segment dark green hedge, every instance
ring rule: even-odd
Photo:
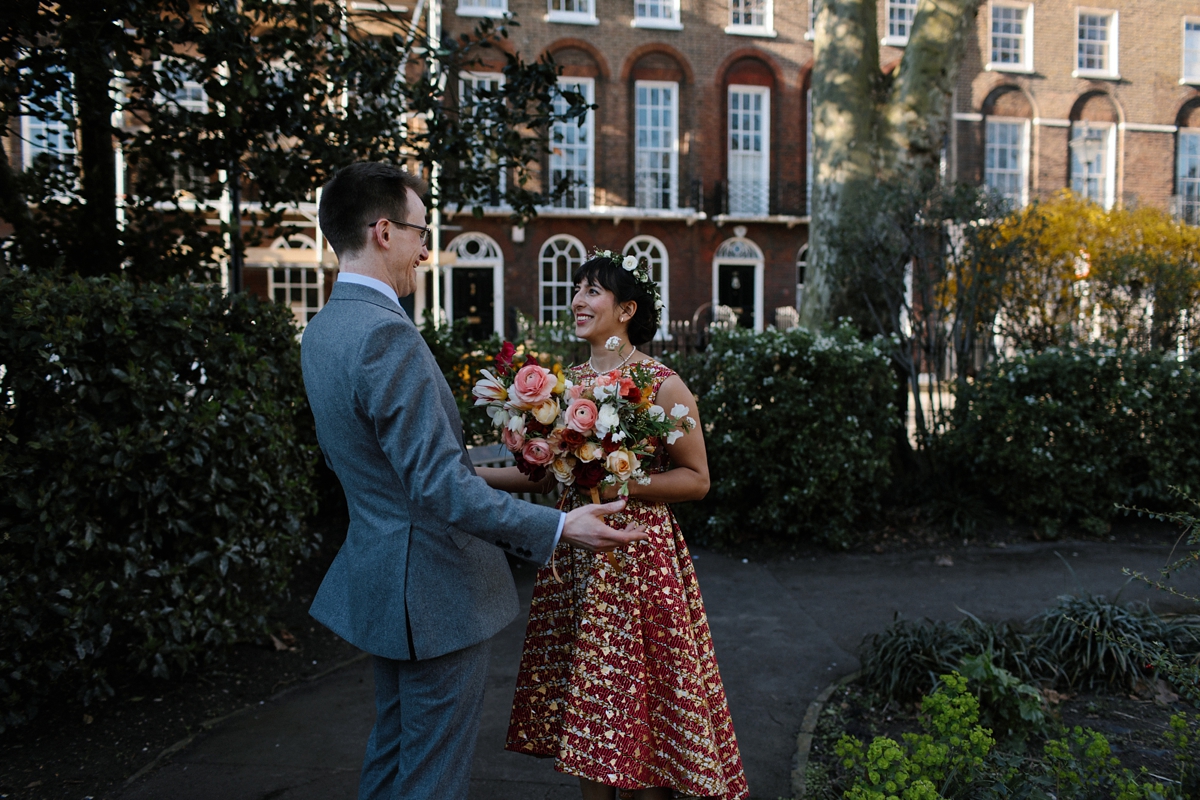
[[[718,333],[705,353],[671,360],[698,399],[703,422],[712,484],[708,496],[699,503],[681,504],[676,508],[690,538],[709,543],[732,543],[763,538],[781,542],[805,538],[840,544],[866,514],[876,511],[891,476],[891,461],[899,419],[895,406],[896,386],[886,353],[874,342],[861,342],[851,328],[842,327],[830,335],[814,335],[804,330],[753,332],[740,330]]]
[[[1018,520],[1037,525],[1048,535],[1056,535],[1066,524],[1100,532],[1116,512],[1113,504],[1147,503],[1163,509],[1179,503],[1168,487],[1175,484],[1196,494],[1200,480],[1200,356],[1181,362],[1172,354],[1081,347],[1021,355],[987,366],[975,381],[958,388],[950,429],[936,441],[935,452],[945,486],[986,499],[990,505]]]
[[[269,606],[285,592],[291,569],[310,549],[301,521],[313,508],[314,436],[301,381],[295,326],[287,309],[244,295],[226,297],[218,287],[177,284],[139,286],[122,279],[45,278],[11,271],[0,275],[0,496],[0,691],[5,726],[20,723],[48,693],[89,701],[110,691],[111,680],[134,671],[164,677],[220,656],[228,644],[262,631]]]

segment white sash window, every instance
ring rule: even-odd
[[[573,291],[572,274],[585,260],[585,248],[579,240],[569,235],[560,235],[551,238],[543,245],[539,259],[540,316],[541,322],[553,322],[558,320],[563,313],[569,312]]]
[[[1178,137],[1177,176],[1177,191],[1180,217],[1188,224],[1196,225],[1200,224],[1200,130],[1180,130]]]
[[[638,208],[671,209],[676,207],[677,139],[677,117],[678,83],[639,81],[635,85],[635,203]]]
[[[985,153],[985,185],[993,192],[1007,199],[1014,208],[1023,206],[1027,202],[1026,179],[1028,160],[1028,122],[1024,120],[1002,120],[989,119],[987,123]]]
[[[728,92],[728,131],[727,142],[728,164],[728,201],[730,214],[762,216],[768,214],[769,180],[769,153],[770,90],[764,87],[740,85],[730,85]]]
[[[553,206],[563,208],[587,209],[591,208],[594,186],[594,168],[593,111],[589,110],[581,121],[572,120],[554,123],[551,128],[549,165],[552,188],[565,179],[571,187],[565,194],[554,201]],[[593,102],[594,81],[589,78],[560,79],[559,85],[562,90],[576,92],[582,95],[589,105]],[[560,114],[565,112],[568,104],[561,94],[556,94],[553,104],[554,112]]]

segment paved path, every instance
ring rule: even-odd
[[[796,737],[806,707],[827,683],[858,668],[855,653],[864,636],[884,629],[897,613],[909,618],[959,619],[959,607],[986,619],[1025,619],[1052,604],[1058,595],[1083,591],[1113,595],[1124,585],[1123,565],[1152,572],[1167,560],[1164,547],[1091,543],[1022,544],[1002,549],[963,548],[953,552],[953,567],[934,567],[934,553],[830,556],[756,564],[700,551],[696,564],[753,798],[770,800],[790,796],[790,772]],[[360,759],[373,716],[371,666],[363,661],[225,723],[173,757],[165,766],[120,794],[121,800],[267,800],[335,800],[355,797]],[[578,782],[555,772],[550,762],[506,752],[502,748],[526,619],[520,618],[498,636],[491,666],[477,754],[473,767],[471,800],[578,800]],[[531,593],[533,568],[526,566],[515,570],[525,608]],[[1157,599],[1139,586],[1130,585],[1121,599]],[[1180,585],[1200,593],[1200,574],[1186,574]]]

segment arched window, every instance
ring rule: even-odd
[[[645,257],[649,264],[651,278],[659,287],[663,307],[660,313],[660,335],[664,335],[668,328],[669,318],[669,259],[666,247],[660,240],[651,236],[637,236],[629,241],[622,250],[623,255],[633,255],[638,258]]]
[[[268,271],[268,294],[274,301],[289,306],[299,325],[303,328],[324,305],[324,275],[315,254],[313,259],[281,256]],[[270,250],[281,251],[313,251],[317,249],[315,240],[305,234],[294,234],[275,239],[270,246]]]
[[[547,240],[541,249],[539,260],[539,274],[540,304],[539,319],[543,322],[551,322],[556,320],[565,312],[569,311],[573,286],[572,281],[572,274],[584,261],[586,257],[584,245],[573,236],[563,234],[555,236]]]
[[[740,226],[735,230],[736,236],[723,242],[717,249],[713,261],[713,307],[724,306],[731,308],[736,315],[738,326],[761,331],[763,327],[763,281],[764,259],[761,249],[752,241],[745,238],[745,228]]]
[[[496,333],[503,336],[503,254],[495,240],[483,233],[472,232],[459,235],[450,242],[446,249],[455,255],[455,263],[445,270],[446,287],[443,294],[447,319],[453,321],[466,318],[471,339],[479,340]]]

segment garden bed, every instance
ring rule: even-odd
[[[271,619],[277,645],[271,638],[234,645],[228,660],[218,668],[199,668],[179,681],[170,682],[149,678],[115,686],[115,696],[85,708],[73,702],[47,706],[30,723],[0,735],[0,799],[77,800],[90,797],[95,800],[116,795],[130,777],[154,761],[165,748],[208,729],[213,722],[249,706],[255,705],[357,656],[361,652],[310,618],[307,611],[313,596],[344,536],[345,520],[328,520],[317,524],[325,543],[310,559],[296,569],[290,585],[290,598],[281,601]]]
[[[1122,766],[1139,772],[1142,768],[1159,779],[1172,779],[1178,771],[1174,752],[1163,737],[1172,715],[1181,712],[1195,714],[1200,710],[1181,700],[1162,683],[1148,684],[1142,683],[1135,694],[1090,693],[1068,694],[1046,693],[1049,699],[1057,701],[1051,705],[1052,716],[1066,728],[1081,726],[1103,734]],[[805,775],[805,798],[812,800],[840,800],[849,786],[848,777],[835,750],[836,743],[847,733],[867,743],[880,735],[899,740],[906,733],[921,733],[920,704],[882,700],[855,682],[837,689],[823,708],[814,732]],[[1036,751],[1041,743],[1036,743],[1030,749]]]

